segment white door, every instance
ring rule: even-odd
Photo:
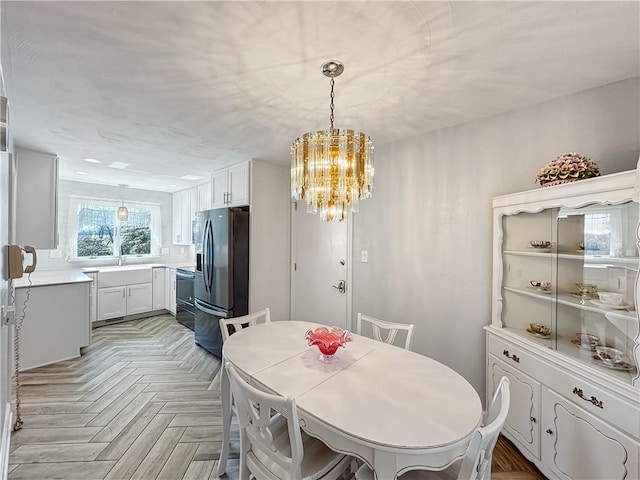
[[[318,215],[307,213],[305,202],[298,202],[298,209],[292,203],[292,232],[291,319],[318,323],[330,326],[338,326],[344,329],[351,329],[350,314],[350,293],[349,276],[350,272],[349,241],[349,217],[342,222],[322,222]]]
[[[115,287],[99,288],[98,291],[98,320],[102,320],[119,317],[126,315],[126,287],[122,286]]]
[[[146,283],[127,286],[127,307],[126,305],[127,315],[142,313],[150,311],[153,309],[153,290],[152,283]]]

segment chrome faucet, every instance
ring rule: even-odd
[[[125,262],[125,258],[122,252],[122,245],[120,245],[119,252],[118,262],[118,266],[120,266]]]

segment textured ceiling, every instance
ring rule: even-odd
[[[288,165],[291,141],[304,132],[329,128],[329,80],[318,71],[325,60],[336,59],[345,63],[345,72],[336,80],[335,127],[360,129],[370,135],[376,145],[469,121],[639,75],[639,2],[255,2],[18,2],[2,1],[2,63],[10,104],[10,126],[16,145],[59,154],[62,178],[167,191],[178,190],[203,181],[179,179],[187,174],[206,178],[213,169],[252,158]],[[125,170],[105,167],[113,161],[130,164]],[[84,157],[99,159],[101,164],[88,164]]]

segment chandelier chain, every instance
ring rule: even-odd
[[[332,131],[334,127],[334,87],[335,81],[333,77],[332,76],[330,83],[331,87],[330,100],[330,127]]]

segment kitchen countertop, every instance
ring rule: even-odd
[[[36,287],[90,282],[93,280],[85,274],[82,269],[66,269],[64,270],[53,270],[35,271],[30,274],[23,274],[22,278],[12,280],[15,289],[30,287],[28,286]]]
[[[160,267],[173,268],[180,268],[192,271],[195,269],[194,263],[188,262],[179,262],[169,263],[128,264],[126,263],[120,266],[105,266],[87,267],[72,269],[38,270],[31,273],[31,287],[90,282],[93,280],[85,273],[94,273],[102,271],[111,271],[120,269],[127,270],[131,269]],[[28,274],[23,274],[22,278],[13,280],[13,286],[16,288],[24,288],[29,286]]]

